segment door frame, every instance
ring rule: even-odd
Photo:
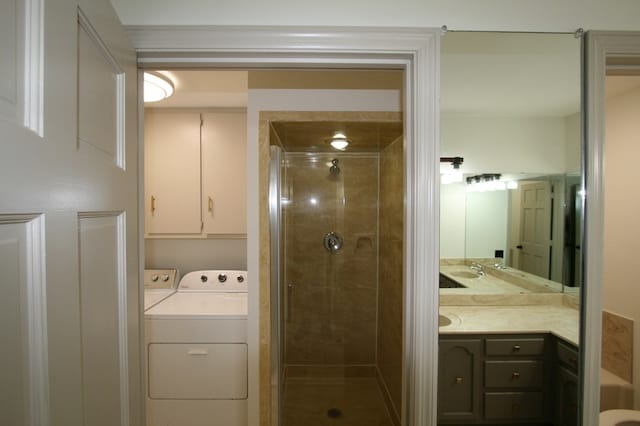
[[[290,67],[301,68],[388,68],[401,69],[405,71],[404,121],[406,140],[404,157],[405,161],[404,303],[405,307],[402,416],[404,425],[435,425],[437,413],[438,294],[439,244],[439,51],[440,29],[391,28],[279,27],[167,27],[128,27],[127,32],[136,51],[140,68],[184,67],[241,69]],[[248,123],[248,212],[255,212],[248,217],[247,247],[249,277],[258,277],[260,245],[259,236],[259,161],[256,123]],[[257,280],[250,280],[248,330],[249,354],[249,426],[260,425],[259,370],[260,325],[259,320],[259,296]]]
[[[588,31],[586,35],[584,58],[585,86],[583,90],[584,102],[583,132],[586,143],[583,158],[583,166],[585,183],[585,230],[583,241],[585,259],[583,265],[584,286],[581,292],[581,365],[582,425],[587,426],[598,426],[600,398],[600,377],[602,324],[601,320],[602,304],[604,222],[604,184],[605,172],[604,168],[605,124],[605,96],[606,58],[611,56],[628,58],[636,64],[640,63],[640,32],[602,31]]]

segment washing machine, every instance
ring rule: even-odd
[[[147,361],[146,378],[146,404],[147,426],[247,426],[247,276],[246,271],[205,270],[189,272],[180,281],[176,292],[152,307],[145,312],[145,337]]]
[[[144,310],[147,310],[176,292],[179,279],[178,269],[144,269]]]

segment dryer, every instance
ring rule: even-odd
[[[146,390],[147,426],[224,426],[247,426],[247,286],[246,271],[205,270],[190,272],[181,279],[176,292],[145,312],[146,349],[147,359]]]

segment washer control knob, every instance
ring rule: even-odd
[[[169,274],[163,274],[161,278],[163,282],[167,282],[169,279]]]
[[[153,274],[151,277],[151,281],[156,282],[158,281],[159,277],[157,274]]]
[[[208,281],[208,279],[207,275],[201,275],[200,280],[201,278],[201,282],[203,282],[203,283]]]
[[[244,277],[241,275],[240,274],[237,278],[237,281],[240,283],[244,282]]]
[[[227,281],[227,275],[222,273],[218,275],[218,281],[222,283],[223,283]]]

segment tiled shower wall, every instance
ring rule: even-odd
[[[402,393],[403,326],[403,279],[404,187],[403,138],[399,138],[382,151],[380,162],[380,210],[379,219],[380,237],[378,315],[377,366],[386,392],[393,405],[394,424],[399,424]]]
[[[303,154],[287,153],[286,158],[286,183],[284,211],[286,228],[284,300],[285,320],[285,363],[289,365],[322,366],[336,366],[373,365],[376,361],[378,254],[378,192],[379,160],[377,154]],[[345,240],[342,249],[332,255],[323,247],[323,236],[330,232],[338,232]],[[331,159],[339,159],[340,174],[330,174]]]

